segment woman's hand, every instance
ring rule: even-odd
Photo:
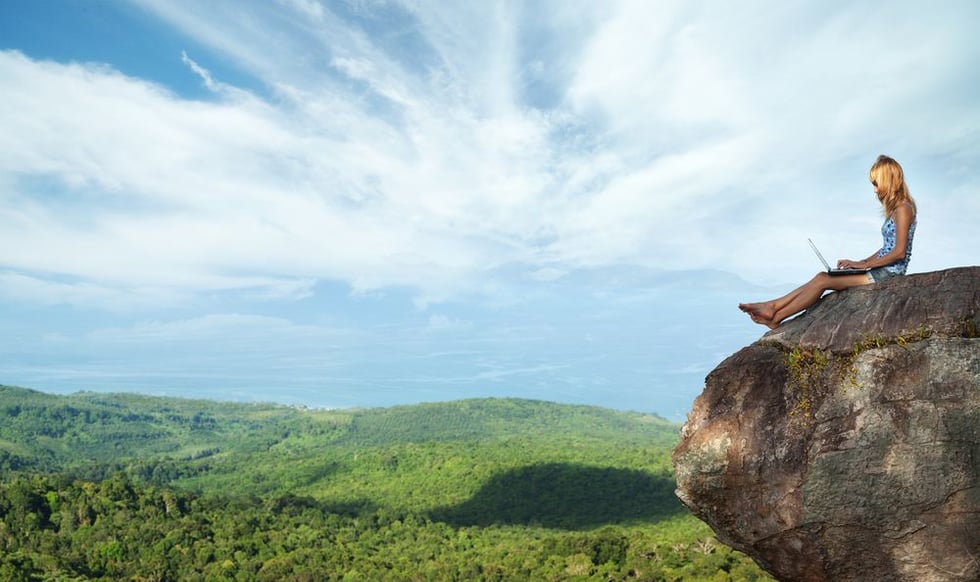
[[[840,259],[837,263],[837,269],[862,269],[867,268],[864,261],[854,261],[847,259]]]

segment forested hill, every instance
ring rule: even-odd
[[[516,399],[481,399],[370,409],[323,410],[264,403],[256,404],[108,393],[81,392],[69,395],[53,395],[23,388],[0,385],[0,468],[62,470],[93,463],[98,464],[157,458],[185,460],[261,452],[302,444],[304,449],[332,446],[387,446],[441,442],[491,442],[499,440],[574,439],[580,441],[627,442],[660,448],[676,443],[678,426],[655,415],[616,411],[595,407]]]
[[[281,580],[754,580],[766,578],[747,558],[721,545],[676,499],[669,457],[680,427],[655,415],[517,399],[480,399],[375,409],[317,410],[270,404],[246,404],[119,394],[83,393],[60,396],[0,385],[0,579]]]

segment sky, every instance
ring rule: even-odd
[[[4,0],[0,10],[0,382],[55,393],[106,391],[325,407],[374,407],[479,397],[519,397],[657,413],[681,421],[715,365],[764,334],[735,305],[781,295],[821,268],[805,240],[811,236],[828,258],[864,258],[879,248],[882,216],[867,176],[870,165],[881,152],[901,162],[920,213],[910,273],[980,264],[980,43],[975,41],[980,2],[857,2],[514,1],[332,0]]]

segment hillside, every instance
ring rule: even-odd
[[[634,489],[643,493],[621,497],[638,506],[632,509],[604,506],[623,520],[676,513],[679,509],[669,472],[669,449],[676,443],[678,426],[656,416],[590,407],[511,399],[486,399],[360,410],[309,410],[270,404],[241,404],[119,394],[80,393],[67,396],[54,396],[20,388],[1,387],[0,398],[0,468],[45,470],[102,478],[119,469],[158,485],[176,485],[198,492],[217,490],[245,495],[290,493],[325,497],[354,506],[375,506],[378,498],[389,499],[389,508],[401,511],[434,510],[450,519],[487,521],[542,518],[527,509],[501,516],[494,491],[509,480],[582,483],[586,474],[607,493]],[[540,509],[550,506],[524,490],[519,504]],[[545,519],[575,527],[578,521],[560,516],[557,507]],[[491,507],[477,511],[473,499],[481,499]],[[590,493],[585,488],[572,497],[582,498]],[[596,511],[604,504],[584,504]],[[585,522],[602,522],[603,515]]]
[[[68,470],[94,464],[113,463],[134,459],[163,458],[182,460],[211,456],[220,451],[239,452],[263,450],[281,438],[282,429],[303,426],[304,415],[297,409],[269,404],[257,405],[144,396],[131,394],[108,394],[85,392],[64,396],[47,394],[23,388],[0,386],[0,468],[33,468],[47,470]],[[344,415],[336,415],[338,423],[347,422]]]
[[[7,558],[8,571],[36,572],[55,562],[57,572],[96,579],[140,573],[138,563],[153,563],[176,579],[215,578],[217,557],[241,579],[253,579],[261,572],[316,572],[312,579],[340,579],[354,571],[399,571],[385,579],[413,579],[424,569],[428,579],[540,579],[545,571],[559,572],[549,579],[590,579],[618,572],[620,579],[641,578],[639,572],[688,572],[688,579],[713,579],[718,572],[743,572],[731,580],[760,579],[761,572],[745,558],[712,540],[708,531],[676,501],[669,457],[680,427],[654,415],[516,399],[484,399],[361,410],[312,410],[269,404],[241,404],[117,394],[81,393],[60,397],[21,388],[0,387],[0,516],[8,526],[0,531],[0,543],[24,548],[26,562]],[[25,519],[77,556],[49,555],[25,529]],[[201,544],[207,539],[207,556],[160,556],[165,549]],[[429,570],[405,556],[437,556]],[[494,578],[481,569],[489,565],[508,576]],[[338,552],[359,564],[357,569],[338,561]],[[308,531],[305,542],[287,534],[294,531]],[[457,572],[475,568],[476,575],[461,577]],[[69,564],[87,563],[85,571]]]

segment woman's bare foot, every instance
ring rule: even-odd
[[[745,303],[739,304],[739,309],[748,314],[753,322],[766,326],[772,329],[778,326],[778,322],[772,322],[775,315],[775,310],[774,306],[767,302],[762,303]]]

